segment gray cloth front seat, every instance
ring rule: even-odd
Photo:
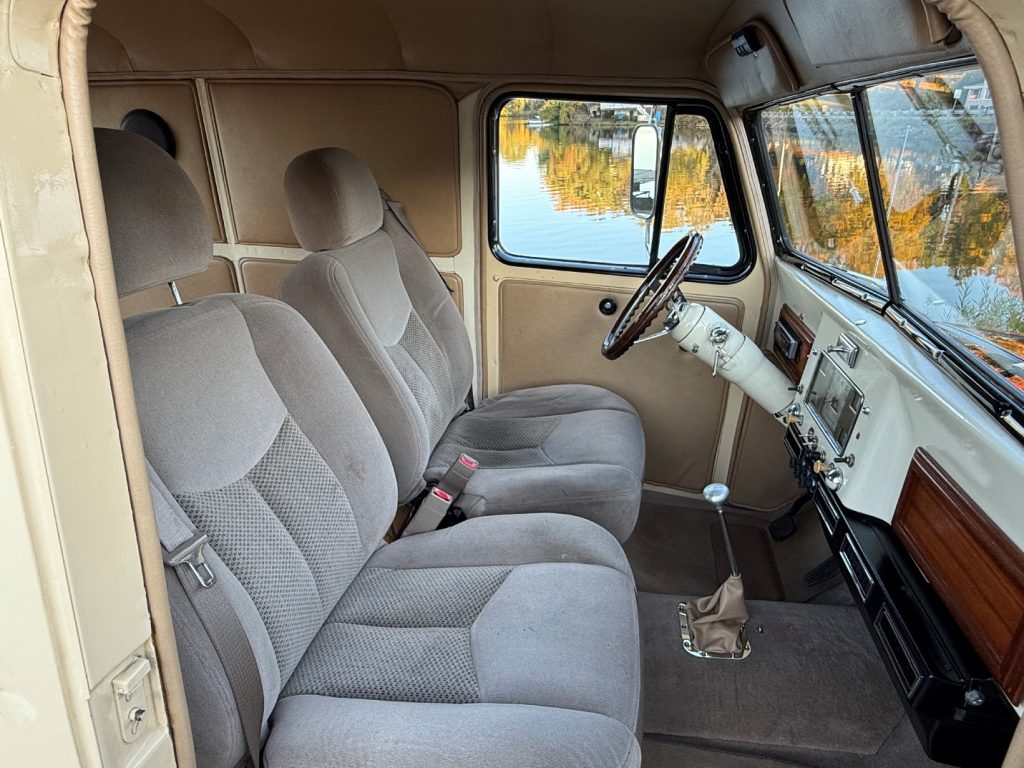
[[[446,287],[393,202],[386,205],[371,171],[351,151],[335,148],[311,150],[293,159],[286,172],[285,187],[293,229],[301,245],[312,253],[288,273],[280,288],[279,297],[299,310],[314,327],[346,371],[381,432],[395,468],[401,503],[414,499],[427,482],[438,480],[463,451],[481,462],[457,504],[467,516],[538,511],[574,514],[597,521],[622,541],[632,532],[639,511],[645,452],[643,429],[634,408],[622,398],[597,386],[565,385],[525,389],[482,401],[474,411],[465,411],[474,369],[464,322]]]
[[[266,768],[411,768],[479,766],[637,768],[640,659],[635,587],[624,553],[612,536],[591,522],[563,515],[533,514],[478,519],[387,545],[382,540],[398,502],[395,478],[384,443],[346,375],[310,325],[290,306],[270,298],[231,294],[131,317],[124,321],[138,413],[157,509],[183,517],[208,538],[207,561],[253,649],[262,687]],[[130,133],[98,129],[96,141],[118,285],[122,295],[204,269],[212,257],[211,236],[198,197],[181,168],[155,144]],[[205,768],[234,768],[247,756],[241,721],[223,665],[178,577],[169,569],[167,584],[199,765]]]

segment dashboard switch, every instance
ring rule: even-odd
[[[803,416],[799,404],[793,403],[787,410],[786,415],[782,418],[785,425],[795,425],[800,426],[803,422]]]

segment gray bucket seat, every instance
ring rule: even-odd
[[[388,453],[372,420],[332,354],[298,312],[277,300],[234,293],[131,317],[125,323],[136,401],[165,558],[174,564],[178,541],[208,537],[204,564],[193,573],[181,566],[167,569],[167,583],[199,764],[205,768],[232,768],[246,762],[247,742],[261,744],[267,768],[549,766],[638,767],[640,762],[637,738],[640,662],[635,591],[629,566],[615,538],[590,521],[564,515],[536,514],[481,518],[386,545],[381,541],[397,506],[396,483]],[[182,169],[157,146],[132,133],[97,129],[96,142],[119,290],[122,295],[202,270],[211,259],[211,237],[199,199]],[[231,683],[239,678],[225,658],[221,619],[208,617],[212,598],[231,616],[251,661],[247,694]],[[255,708],[255,730],[243,725]]]
[[[429,481],[439,480],[463,451],[481,463],[457,503],[467,516],[536,511],[566,513],[593,519],[624,541],[634,528],[639,508],[645,453],[643,429],[634,408],[621,397],[599,387],[573,384],[525,389],[483,400],[473,411],[465,408],[474,370],[471,350],[463,320],[447,289],[405,221],[399,205],[384,199],[369,168],[347,149],[328,148],[309,151],[295,158],[286,170],[285,187],[293,229],[301,245],[311,252],[284,280],[278,296],[299,310],[319,333],[348,374],[379,429],[395,466],[401,502],[411,501]]]

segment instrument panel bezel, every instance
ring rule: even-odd
[[[865,402],[865,396],[863,391],[843,368],[826,353],[820,355],[809,382],[803,399],[805,407],[837,456],[843,456],[856,430],[862,408]],[[841,444],[822,414],[820,414],[811,401],[812,394],[826,360],[844,380],[848,390],[856,393],[858,400],[857,412],[851,425],[848,437],[845,442]]]

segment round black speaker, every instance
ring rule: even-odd
[[[136,109],[127,113],[121,121],[120,129],[133,132],[150,140],[162,148],[172,157],[176,157],[176,144],[173,132],[165,120],[159,115],[149,110],[143,109]]]

